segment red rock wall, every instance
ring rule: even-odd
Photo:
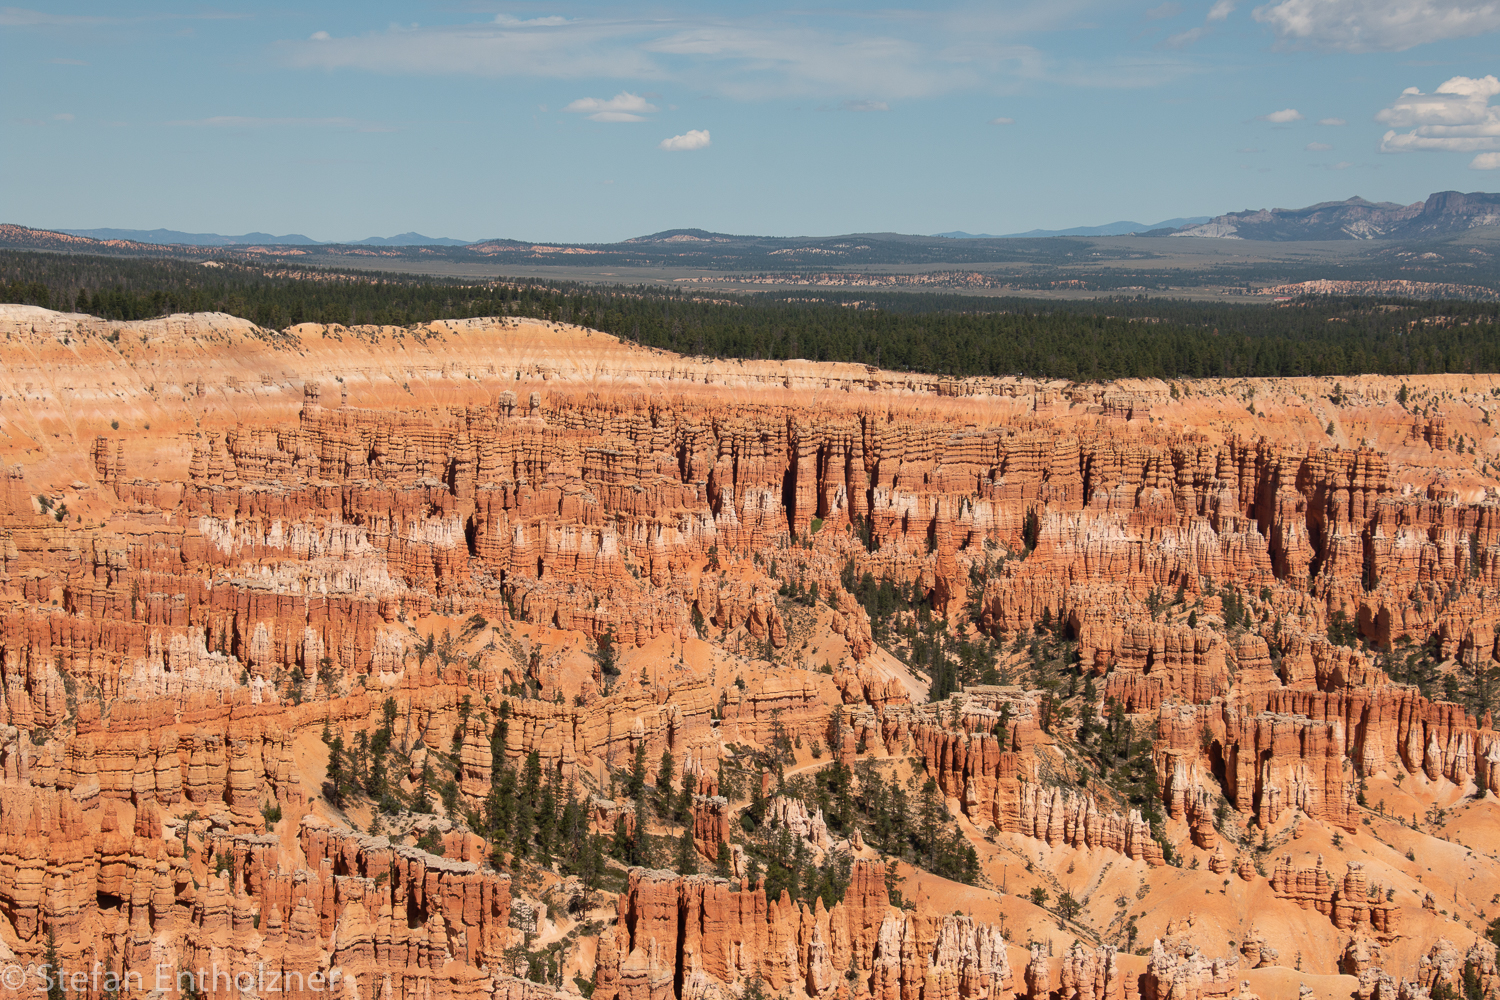
[[[821,900],[811,909],[786,897],[767,901],[762,887],[705,877],[632,869],[628,891],[621,896],[617,924],[601,938],[596,996],[606,1000],[668,996],[699,978],[710,984],[760,979],[768,992],[782,995],[801,990],[810,996],[831,996],[849,988],[885,1000],[914,996],[944,1000],[1011,997],[1012,981],[1003,939],[996,929],[961,916],[907,916],[888,905],[882,864],[856,859],[851,885],[843,901],[826,911]]]

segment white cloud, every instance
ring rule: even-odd
[[[1345,119],[1334,117],[1320,119],[1317,123],[1320,126],[1344,126],[1348,124]]]
[[[1255,20],[1270,25],[1282,47],[1331,49],[1351,52],[1400,51],[1434,41],[1478,35],[1500,28],[1500,5],[1490,0],[1303,0],[1280,0],[1254,9]]]
[[[321,29],[309,36],[309,40],[314,41],[326,41],[331,39],[330,33]]]
[[[1257,120],[1264,121],[1275,124],[1284,124],[1302,120],[1304,116],[1298,111],[1291,108],[1281,110],[1264,115],[1257,116]]]
[[[1236,4],[1231,0],[1219,0],[1211,6],[1206,18],[1206,22],[1214,22],[1226,20],[1229,16],[1236,8]]]
[[[1500,169],[1500,152],[1487,152],[1476,155],[1470,164],[1470,169],[1479,170],[1489,170]]]
[[[1008,117],[998,117],[988,121],[988,123],[992,125],[1010,125],[1015,124],[1015,119]]]
[[[659,144],[659,148],[668,151],[687,151],[696,150],[708,147],[711,143],[709,130],[690,130],[684,134],[675,136],[662,140]]]
[[[1332,150],[1334,147],[1328,144],[1319,142],[1313,142],[1306,145],[1305,150],[1312,152],[1326,152]]]
[[[1415,87],[1407,88],[1393,104],[1377,113],[1376,120],[1393,127],[1382,137],[1381,152],[1399,152],[1419,150],[1465,152],[1500,150],[1500,107],[1491,106],[1490,99],[1500,94],[1500,80],[1491,75],[1481,78],[1455,77],[1445,82],[1432,94],[1425,94]]]
[[[607,100],[595,98],[583,98],[572,101],[563,110],[570,113],[586,113],[590,120],[598,122],[639,122],[648,120],[643,115],[656,112],[660,109],[640,96],[629,92],[622,92]]]
[[[1396,127],[1423,125],[1472,125],[1486,120],[1489,116],[1488,99],[1500,93],[1500,80],[1492,75],[1482,78],[1454,77],[1440,85],[1432,95],[1424,94],[1416,87],[1407,87],[1392,106],[1377,113],[1376,120]]]
[[[846,100],[840,103],[840,110],[859,112],[883,112],[891,110],[886,102],[871,100]]]
[[[1149,9],[1145,12],[1146,19],[1155,20],[1169,18],[1181,13],[1182,8],[1176,3],[1167,1],[1157,7]]]

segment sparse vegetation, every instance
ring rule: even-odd
[[[1500,370],[1500,306],[1490,303],[1321,297],[1288,308],[1122,297],[1106,302],[1066,302],[949,294],[830,290],[701,296],[675,288],[614,289],[561,282],[475,282],[297,266],[321,280],[298,280],[273,267],[224,261],[208,278],[194,261],[0,250],[0,298],[129,321],[177,312],[224,311],[276,331],[304,322],[409,326],[444,318],[515,316],[580,323],[646,345],[691,355],[859,362],[894,369],[954,375],[1026,374],[1088,381],[1124,377],[1178,378],[1423,373]],[[1140,269],[1125,268],[1089,276],[1098,287],[1142,285]],[[1452,319],[1440,324],[1420,321],[1439,313]],[[1341,387],[1330,398],[1338,406],[1346,399]]]

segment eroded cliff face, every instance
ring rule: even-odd
[[[603,1000],[772,995],[901,998],[1273,996],[1304,984],[1317,995],[1396,996],[1402,982],[1500,981],[1480,938],[1500,873],[1491,855],[1500,744],[1480,703],[1500,655],[1500,506],[1488,412],[1500,379],[1447,376],[1410,380],[1406,407],[1390,378],[1108,385],[936,379],[843,366],[682,359],[555,323],[473,320],[407,330],[302,326],[277,333],[222,315],[119,324],[0,305],[0,838],[0,944],[24,964],[55,952],[66,967],[140,972],[149,993],[158,968],[317,973],[348,998],[550,997],[591,983]],[[837,765],[918,794],[928,780],[976,861],[974,886],[940,879],[920,851],[888,867],[873,827],[838,830],[785,796],[769,821],[818,859],[849,856],[849,885],[831,906],[795,889],[769,897],[742,823],[767,751],[784,752],[787,779]],[[594,832],[679,834],[708,875],[617,868],[615,890],[580,891],[480,836],[498,775],[531,767],[581,794]],[[340,794],[329,742],[352,748],[382,727],[406,770],[390,777],[405,806],[452,778],[424,816]],[[995,654],[996,675],[929,705],[934,670],[911,639],[925,618]],[[641,816],[621,788],[635,760],[667,755],[687,802],[680,819]],[[1084,758],[1125,726],[1153,783],[1125,789]],[[916,598],[921,612],[876,618],[865,576]],[[1044,621],[1072,687],[1034,683],[1046,665],[1029,649]]]

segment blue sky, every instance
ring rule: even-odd
[[[872,231],[997,233],[1301,205],[1353,196],[1412,203],[1437,190],[1500,190],[1499,7],[1446,0],[1050,0],[888,7],[837,0],[805,6],[714,2],[652,4],[424,2],[182,4],[164,0],[0,8],[0,220],[41,227],[165,228],[234,234],[255,230],[339,241],[413,230],[432,236],[604,242],[681,226],[780,236]]]

